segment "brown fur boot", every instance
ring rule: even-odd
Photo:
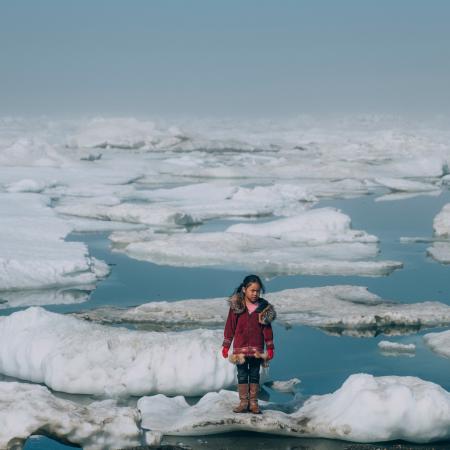
[[[249,389],[248,384],[238,384],[238,390],[240,402],[238,406],[236,406],[233,410],[233,412],[238,413],[244,413],[248,412],[249,400],[248,401],[249,395]]]
[[[251,413],[256,414],[261,414],[261,411],[258,404],[258,400],[259,384],[254,383],[250,383],[249,388],[249,409]]]

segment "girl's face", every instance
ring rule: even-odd
[[[260,296],[261,287],[258,283],[254,282],[250,283],[247,287],[243,289],[245,300],[252,303],[257,302]]]

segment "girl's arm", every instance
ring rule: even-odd
[[[229,349],[233,340],[237,323],[238,315],[230,309],[228,315],[224,331],[224,340],[222,346]]]
[[[271,324],[269,324],[263,326],[263,333],[265,344],[267,349],[274,349],[273,334]]]

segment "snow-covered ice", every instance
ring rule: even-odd
[[[405,344],[383,340],[378,343],[378,346],[381,351],[381,353],[387,356],[397,356],[399,355],[414,356],[415,351],[416,349],[416,345],[412,343],[410,344]]]
[[[83,406],[71,401],[59,398],[54,395],[45,387],[31,384],[12,382],[0,382],[0,449],[21,448],[27,438],[35,434],[44,434],[53,438],[76,445],[88,450],[102,450],[108,448],[123,448],[139,446],[144,443],[142,430],[140,428],[140,415],[136,409],[128,407],[117,407],[112,400],[99,401]]]
[[[388,274],[403,265],[397,261],[380,261],[372,259],[378,254],[377,238],[362,231],[351,229],[350,217],[333,208],[323,208],[306,211],[296,216],[276,219],[266,223],[256,224],[236,224],[221,232],[162,234],[148,234],[142,242],[137,241],[134,234],[128,245],[121,232],[118,239],[121,245],[118,249],[135,258],[161,264],[189,267],[208,266],[224,266],[236,269],[245,269],[268,275],[280,274],[351,275],[379,276]],[[115,242],[115,234],[110,237]]]
[[[0,207],[2,214],[0,221],[0,240],[2,249],[0,259],[0,290],[46,288],[62,286],[69,287],[92,285],[99,279],[105,277],[110,270],[107,265],[89,255],[86,245],[76,242],[65,242],[64,238],[71,232],[71,228],[61,219],[57,217],[45,198],[37,194],[26,193],[4,194],[0,193]]]
[[[330,394],[313,396],[294,412],[288,414],[271,408],[272,405],[261,401],[263,414],[259,416],[233,413],[232,408],[237,401],[237,394],[227,391],[206,394],[197,404],[190,406],[183,397],[169,398],[163,395],[141,398],[138,403],[138,407],[142,414],[142,427],[169,435],[202,435],[244,430],[283,435],[337,439],[361,442],[371,442],[397,440],[422,443],[450,438],[450,393],[434,383],[428,382],[415,377],[402,377],[392,376],[376,377],[366,374],[355,374],[350,376],[338,390]]]
[[[450,330],[448,331],[433,333],[429,333],[424,336],[424,341],[427,346],[433,351],[441,356],[448,358],[450,358]]]
[[[301,380],[297,378],[292,378],[292,379],[284,381],[276,381],[278,380],[266,382],[263,384],[273,390],[281,392],[295,392],[296,388],[301,382]]]
[[[336,285],[323,287],[289,289],[266,294],[265,298],[275,306],[277,313],[277,322],[288,325],[309,325],[337,333],[373,335],[382,332],[389,334],[416,331],[421,328],[450,325],[450,307],[442,303],[429,301],[410,304],[395,303],[381,298],[370,292],[365,287],[349,285]],[[224,298],[172,301],[161,301],[146,303],[134,308],[122,309],[106,307],[80,312],[77,316],[88,320],[106,323],[144,323],[153,325],[157,329],[179,329],[196,326],[211,327],[222,326],[227,316],[228,306]]]
[[[433,221],[433,227],[435,235],[441,237],[450,237],[450,203],[446,204],[436,216]]]
[[[198,330],[176,333],[141,332],[89,323],[72,317],[49,312],[39,307],[33,307],[4,317],[0,317],[0,373],[21,379],[45,384],[53,390],[71,393],[110,395],[141,395],[151,393],[198,395],[232,385],[235,381],[235,367],[222,357],[220,350],[223,338],[222,331]]]

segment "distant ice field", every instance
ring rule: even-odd
[[[262,274],[270,297],[277,291],[307,289],[291,298],[294,303],[311,289],[327,287],[336,294],[344,286],[358,286],[381,299],[395,299],[401,320],[421,317],[421,308],[438,301],[443,312],[449,306],[448,263],[450,131],[444,121],[415,123],[393,117],[369,116],[319,120],[306,116],[284,121],[172,121],[105,118],[59,121],[44,119],[0,119],[0,304],[0,316],[13,326],[4,336],[15,336],[14,345],[3,345],[2,362],[9,376],[44,384],[63,391],[87,393],[70,395],[77,404],[93,400],[88,393],[123,395],[132,406],[138,400],[126,395],[159,392],[197,395],[214,388],[190,375],[180,391],[168,385],[177,377],[163,377],[175,367],[165,360],[164,370],[153,372],[151,365],[126,372],[131,347],[139,350],[141,335],[147,362],[158,356],[158,347],[150,343],[152,332],[143,324],[125,323],[129,330],[76,322],[82,336],[73,338],[64,325],[73,319],[23,311],[34,304],[61,315],[109,307],[130,308],[165,300],[168,312],[173,301],[225,298],[249,271]],[[440,327],[424,330],[415,322],[403,335],[394,328],[374,327],[371,332],[348,335],[341,326],[316,327],[341,319],[322,308],[280,310],[280,320],[274,324],[276,352],[267,377],[276,383],[297,378],[301,381],[294,391],[305,397],[337,391],[351,374],[368,373],[377,377],[410,376],[433,382],[450,392],[448,378],[450,359],[444,357],[448,333],[445,323],[436,321],[427,325]],[[369,316],[363,303],[350,298],[351,326],[377,317],[376,307]],[[209,379],[217,382],[214,389],[230,385],[231,373],[216,370],[223,361],[215,358]],[[203,339],[194,320],[181,333],[197,333],[187,356],[174,344],[181,356],[193,359]],[[289,403],[293,394],[264,388],[263,397],[271,401]],[[243,434],[248,449],[270,441],[270,437]],[[52,447],[48,439],[30,439],[25,447],[39,450]],[[220,336],[209,339],[208,353],[220,347]],[[430,421],[426,435],[431,439],[441,436]],[[380,425],[378,436],[398,436]],[[34,358],[29,357],[29,342],[37,347]],[[405,359],[401,349],[416,349]],[[420,442],[420,436],[406,433],[405,437]],[[10,315],[22,311],[24,321]],[[103,359],[99,368],[96,359],[97,350]],[[422,318],[434,316],[427,307]],[[33,321],[37,335],[26,327]],[[109,365],[108,358],[115,353],[115,364]],[[188,397],[189,404],[196,404],[198,397]],[[85,378],[75,376],[82,366]],[[320,289],[310,299],[321,298]],[[165,337],[165,324],[158,333]],[[102,335],[102,346],[94,343]],[[77,352],[77,342],[85,351]]]

